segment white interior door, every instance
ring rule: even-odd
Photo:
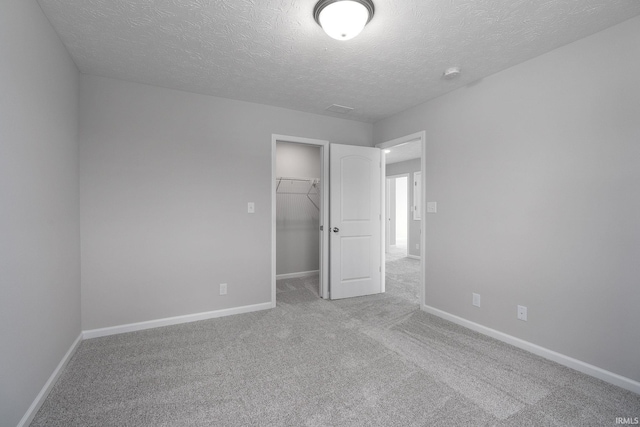
[[[373,294],[382,292],[382,254],[381,223],[382,219],[381,184],[382,175],[381,150],[377,148],[330,144],[330,151],[330,298],[336,299]]]

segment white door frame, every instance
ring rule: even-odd
[[[407,243],[406,254],[409,255],[409,233],[410,223],[411,207],[409,206],[410,196],[410,192],[412,185],[410,182],[410,173],[403,173],[399,174],[386,176],[386,181],[388,184],[391,179],[403,178],[403,177],[407,179],[407,215],[405,220],[407,228]],[[385,241],[385,252],[388,252],[389,247],[389,243]],[[389,197],[385,197],[385,203],[390,205],[391,201]],[[386,232],[386,231],[385,238],[390,238],[390,233]],[[388,209],[387,214],[390,212],[389,206],[385,206],[385,209]],[[389,192],[389,187],[385,191]],[[397,203],[394,199],[393,204]],[[397,195],[397,188],[395,193]]]
[[[329,141],[276,134],[272,134],[272,169],[271,173],[272,191],[272,199],[271,197],[272,211],[271,252],[271,307],[276,307],[276,188],[276,154],[278,142],[304,144],[316,146],[320,147],[321,167],[320,178],[321,186],[320,227],[321,231],[320,246],[319,275],[320,279],[319,290],[321,298],[328,298],[329,292],[329,261],[328,254],[329,248],[328,233],[326,227],[329,216],[329,187],[328,183],[329,151]]]
[[[425,267],[426,263],[425,248],[426,237],[425,233],[426,201],[426,147],[426,131],[422,131],[408,135],[375,145],[383,150],[383,163],[384,161],[384,149],[407,143],[416,140],[420,140],[421,144],[421,167],[422,189],[421,212],[423,212],[420,222],[420,246],[421,250],[420,255],[421,272],[420,277],[420,307],[424,308],[426,303],[425,300]],[[384,183],[386,183],[386,168],[383,168],[382,177]],[[384,240],[387,230],[383,230],[382,235]],[[382,185],[382,191],[386,191],[386,185]],[[384,257],[384,250],[386,243],[383,243],[383,247],[382,251]],[[384,284],[384,262],[383,265],[383,274],[382,278]],[[382,221],[383,227],[386,227],[386,221]],[[383,193],[382,200],[386,200],[386,197]]]

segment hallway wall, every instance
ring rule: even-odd
[[[406,161],[386,165],[386,176],[408,173],[409,174],[408,183],[409,187],[413,186],[414,173],[421,170],[421,162],[419,158]],[[413,220],[413,213],[409,212],[408,233],[408,254],[415,257],[421,257],[420,240],[420,234],[421,220]],[[409,190],[409,207],[413,206],[413,192],[411,187]]]

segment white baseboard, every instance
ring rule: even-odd
[[[319,270],[316,270],[312,271],[299,272],[284,274],[276,275],[276,280],[282,279],[297,278],[310,276],[314,275],[319,274]]]
[[[425,305],[420,308],[426,312],[496,339],[560,364],[638,394],[640,394],[640,382],[631,379],[614,373],[543,347],[484,326],[441,310]]]
[[[410,255],[407,255],[408,258],[413,259],[420,260],[421,258],[420,256],[412,255],[408,254]]]
[[[65,367],[76,351],[83,337],[81,333],[72,344],[39,393],[23,417],[18,424],[17,427],[25,427],[30,424],[40,408]]]
[[[257,311],[273,308],[273,304],[270,302],[258,304],[212,311],[173,317],[122,325],[110,327],[88,330],[82,332],[83,339],[89,339],[130,332],[191,322]]]

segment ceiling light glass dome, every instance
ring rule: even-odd
[[[352,39],[360,33],[373,16],[374,12],[374,4],[369,0],[321,0],[316,5],[314,9],[314,18],[327,34],[334,39],[343,41]]]

